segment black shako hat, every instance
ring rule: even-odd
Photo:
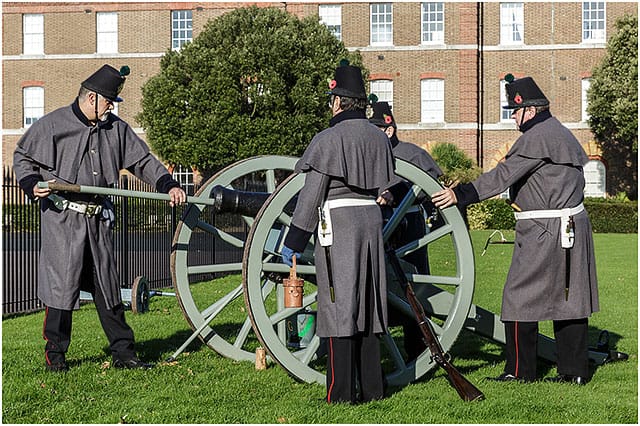
[[[329,94],[359,99],[366,99],[367,97],[363,79],[361,69],[355,66],[349,65],[349,61],[346,59],[340,60],[340,66],[336,68],[334,79],[329,82]]]
[[[112,102],[121,102],[124,100],[118,96],[122,89],[126,80],[125,76],[129,75],[130,71],[129,66],[123,66],[119,71],[109,65],[105,64],[93,74],[86,79],[81,85],[87,89],[96,92]]]
[[[508,74],[504,77],[507,82],[506,87],[508,105],[502,107],[506,109],[515,109],[530,106],[544,106],[549,105],[549,101],[544,94],[531,77],[526,77],[516,80],[512,74]]]
[[[369,118],[369,122],[379,127],[387,127],[391,126],[396,127],[396,124],[391,110],[391,106],[386,101],[378,102],[374,101],[371,107],[372,109],[372,114]]]

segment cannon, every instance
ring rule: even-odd
[[[171,274],[176,295],[185,318],[194,332],[169,359],[174,359],[196,338],[224,357],[240,361],[254,361],[257,348],[264,347],[270,359],[299,381],[324,384],[325,350],[323,342],[313,331],[316,303],[315,272],[312,238],[298,263],[298,274],[305,279],[303,304],[298,308],[285,308],[282,278],[289,275],[289,267],[282,262],[279,252],[288,231],[297,194],[304,184],[304,175],[293,173],[297,158],[284,156],[259,156],[240,161],[222,170],[206,182],[189,202],[176,229],[171,249]],[[441,224],[426,234],[395,248],[395,252],[427,313],[443,349],[448,352],[463,328],[501,344],[505,342],[504,328],[497,315],[472,303],[475,279],[474,255],[468,230],[458,209],[451,207],[437,211]],[[393,326],[384,338],[383,366],[389,385],[405,385],[423,376],[436,365],[427,348],[416,359],[409,359],[403,351],[403,329]],[[417,200],[440,189],[442,185],[408,161],[396,160],[396,173],[410,183],[410,188],[385,224],[383,235],[386,241],[400,225]],[[197,243],[200,238],[213,239],[218,248],[227,245],[243,250],[242,260],[218,258],[201,260],[198,255]],[[434,253],[446,254],[447,262],[431,262],[429,274],[419,274],[404,257],[424,247],[428,249],[431,258]],[[392,273],[388,273],[389,288],[388,297],[389,305],[403,316],[413,319],[413,313]],[[547,336],[539,335],[539,357],[555,362],[555,341]],[[217,220],[224,215],[234,215],[249,232],[244,241],[242,229],[233,230],[217,225]],[[597,366],[611,360],[610,353],[592,350],[589,357]],[[110,190],[115,195],[137,196],[134,191]],[[145,194],[146,198],[166,199],[166,194]],[[213,275],[227,276],[222,279],[210,282]]]

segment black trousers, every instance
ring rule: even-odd
[[[375,302],[374,297],[373,284],[369,271],[371,270],[369,261],[367,268],[367,287],[364,296],[367,307],[364,331],[351,336],[339,337],[328,337],[327,371],[326,375],[327,403],[346,402],[352,403],[365,402],[384,398],[384,380],[381,362],[380,342],[377,335],[373,331],[373,322]]]
[[[92,284],[85,287],[91,292],[101,325],[109,342],[112,358],[117,359],[127,360],[135,357],[134,340],[134,332],[126,322],[124,305],[120,304],[111,309],[107,309],[104,296],[97,282],[92,261],[89,257],[91,253],[85,253],[85,267],[83,271],[83,280]],[[45,359],[48,365],[65,362],[65,355],[70,345],[72,326],[72,310],[64,310],[51,307],[46,307],[43,331],[43,337],[46,342],[45,347]]]
[[[589,373],[588,354],[588,318],[553,321],[554,335],[556,341],[557,361],[557,370],[559,374],[587,377]],[[517,322],[505,321],[506,343],[505,351],[506,359],[505,372],[530,381],[536,380],[537,376],[536,366],[537,360],[538,322]]]
[[[380,343],[378,337],[374,334],[365,334],[361,333],[354,336],[344,337],[328,337],[328,344],[327,369],[326,382],[328,403],[345,402],[355,403],[384,398],[384,390],[383,375],[380,358]],[[358,396],[358,386],[361,394]]]

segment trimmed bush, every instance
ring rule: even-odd
[[[589,214],[594,233],[638,233],[638,220],[637,201],[631,202],[600,198],[588,198],[583,202]],[[467,222],[470,230],[496,229],[503,230],[513,230],[515,226],[515,220],[512,208],[502,199],[493,198],[467,207]]]

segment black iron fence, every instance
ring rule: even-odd
[[[164,201],[119,197],[112,197],[116,208],[116,223],[114,231],[115,250],[121,287],[130,288],[136,276],[146,276],[151,289],[171,286],[170,260],[171,246],[174,234],[185,207],[172,208]],[[3,290],[2,297],[3,315],[33,311],[44,308],[37,297],[38,260],[41,238],[48,238],[40,233],[40,221],[39,204],[28,200],[17,184],[11,168],[5,166],[3,170],[2,213],[3,241]],[[205,234],[194,236],[190,244],[196,245],[190,259],[199,264],[216,263],[216,257],[240,262],[243,250],[217,246],[213,238]],[[155,188],[131,176],[121,176],[119,188],[154,192]],[[223,217],[211,218],[205,219],[220,226],[219,222],[231,220]],[[210,277],[193,277],[201,280]],[[245,227],[245,238],[248,231]]]

